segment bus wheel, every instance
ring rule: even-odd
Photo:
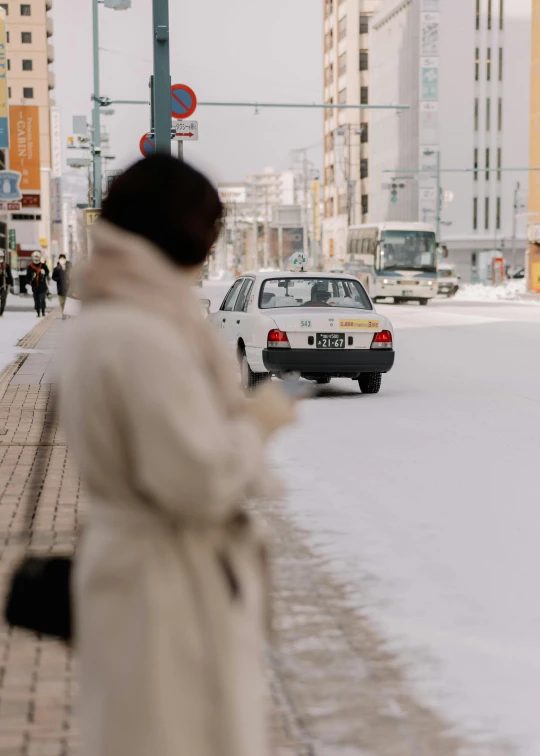
[[[394,297],[393,300],[394,305],[400,305],[404,303],[404,301],[403,299],[398,297]]]
[[[419,300],[419,304],[422,306],[427,306],[429,300],[426,298],[424,298]]]

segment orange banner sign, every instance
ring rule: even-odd
[[[10,170],[19,171],[22,175],[20,187],[22,192],[39,192],[41,188],[40,153],[39,110],[38,106],[27,106],[11,105],[10,110]]]

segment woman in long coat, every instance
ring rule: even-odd
[[[244,508],[245,499],[273,492],[273,482],[264,461],[265,444],[276,430],[293,419],[289,400],[270,385],[249,401],[242,396],[226,350],[204,321],[192,284],[218,235],[222,209],[216,190],[202,175],[171,157],[157,156],[136,164],[114,183],[95,229],[92,259],[79,282],[84,307],[62,351],[61,412],[66,433],[92,499],[76,564],[75,591],[77,647],[81,666],[81,713],[84,756],[265,756],[268,752],[265,696],[261,658],[268,602],[264,543]]]

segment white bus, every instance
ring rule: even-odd
[[[389,222],[352,226],[348,229],[347,256],[346,268],[358,267],[358,275],[368,288],[370,295],[374,301],[389,297],[397,304],[409,301],[415,301],[427,306],[429,300],[436,296],[438,290],[437,271],[437,263],[438,253],[436,233],[433,227],[423,223]]]

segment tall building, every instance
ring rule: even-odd
[[[347,229],[348,224],[366,222],[370,212],[370,196],[368,147],[370,138],[367,111],[326,109],[324,113],[324,193],[323,256],[325,260],[332,258],[337,260],[345,258]],[[370,37],[369,33],[371,18],[378,7],[380,0],[324,0],[324,104],[369,104],[373,99],[370,87]]]
[[[44,254],[49,254],[51,239],[51,171],[52,164],[51,145],[51,93],[55,85],[54,72],[48,67],[54,62],[54,48],[51,41],[53,33],[53,21],[48,12],[52,9],[53,0],[11,0],[0,3],[6,12],[9,98],[11,121],[17,118],[17,106],[37,106],[39,114],[39,145],[40,165],[37,174],[35,194],[40,195],[38,208],[36,200],[23,200],[22,211],[11,213],[10,226],[16,230],[18,243],[26,248],[42,246]],[[17,146],[12,138],[10,152],[12,168],[15,161],[15,151]],[[17,133],[17,124],[11,123],[12,136]],[[32,135],[32,139],[37,139],[37,135]]]
[[[540,0],[533,0],[532,19],[531,81],[530,146],[530,166],[540,168]],[[528,288],[540,294],[540,171],[532,171],[529,176],[529,259],[526,272],[528,283]]]
[[[374,105],[397,101],[411,108],[398,114],[388,111],[372,111],[370,117],[371,220],[418,220],[440,226],[440,235],[464,280],[479,280],[489,266],[493,250],[502,250],[509,266],[523,260],[526,230],[521,208],[526,199],[529,158],[529,105],[531,0],[383,0],[371,26],[371,74]]]

